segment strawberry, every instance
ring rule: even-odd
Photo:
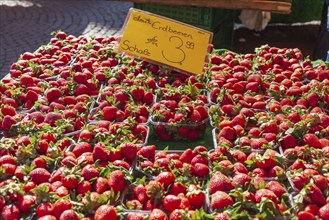
[[[97,143],[94,147],[93,151],[92,152],[93,157],[94,161],[99,160],[103,161],[107,161],[109,157],[109,152],[106,148],[105,144],[101,143]]]
[[[59,119],[63,119],[63,115],[59,113],[54,112],[50,112],[48,113],[47,113],[45,117],[44,122],[50,124],[51,126],[55,126],[56,125],[56,121],[61,120]]]
[[[66,210],[60,215],[59,220],[68,220],[66,219],[75,220],[80,220],[80,218],[76,212],[74,210],[70,209],[68,210]]]
[[[82,177],[86,180],[88,181],[99,176],[99,172],[96,168],[95,165],[91,164],[87,164],[86,167],[85,165],[81,171],[81,177]]]
[[[38,205],[36,209],[36,213],[38,218],[48,215],[52,215],[53,213],[53,205],[49,202],[43,202]]]
[[[194,155],[192,150],[190,149],[186,149],[180,156],[179,160],[184,163],[191,163],[192,158],[193,160]]]
[[[324,190],[328,188],[329,181],[328,180],[325,176],[318,174],[316,175],[314,175],[313,178],[315,185],[321,189],[322,190]]]
[[[74,94],[77,96],[84,94],[91,95],[91,91],[86,85],[82,84],[78,84],[76,88],[75,89]]]
[[[149,216],[149,220],[168,220],[168,217],[165,212],[160,209],[156,208],[152,210]]]
[[[117,114],[118,108],[114,106],[107,106],[102,109],[104,120],[112,121],[116,118]]]
[[[85,142],[80,142],[78,143],[74,146],[74,147],[72,151],[76,157],[78,157],[82,155],[83,153],[88,152],[92,152],[92,147],[89,143]]]
[[[187,193],[186,195],[189,203],[192,207],[194,209],[200,209],[203,205],[206,199],[205,193],[201,190],[200,191],[199,187],[193,184],[191,184],[187,189]]]
[[[107,204],[99,206],[95,212],[94,217],[95,220],[116,220],[118,219],[118,215],[114,207],[110,205]]]
[[[125,177],[122,171],[120,170],[116,170],[112,172],[111,172],[108,177],[108,184],[111,189],[116,193],[114,194],[120,193],[118,192],[122,193],[126,186],[126,182]]]
[[[72,208],[72,204],[69,200],[63,199],[59,200],[57,200],[53,205],[53,210],[54,216],[58,219],[59,219],[61,215],[64,211],[69,210]]]
[[[223,209],[229,206],[231,206],[233,205],[233,201],[231,197],[226,193],[222,191],[217,191],[211,195],[211,200],[210,207],[214,210],[219,209]]]
[[[156,178],[157,181],[162,184],[165,188],[167,187],[175,181],[175,176],[170,172],[161,172]]]
[[[37,184],[42,184],[40,183],[48,182],[50,178],[51,175],[50,174],[46,169],[42,168],[37,168],[33,170],[29,173],[29,177],[30,175],[31,180]]]
[[[166,211],[171,212],[175,210],[175,209],[179,209],[180,207],[181,202],[181,198],[175,195],[168,194],[170,195],[166,195],[163,200],[163,205],[166,210]]]
[[[232,183],[228,177],[221,173],[222,172],[217,171],[211,178],[210,180],[209,187],[209,193],[212,194],[216,192],[217,191],[229,191],[233,189],[234,187]]]
[[[20,197],[17,202],[17,205],[20,211],[24,213],[28,213],[31,209],[32,206],[35,205],[36,202],[36,198],[34,196],[30,195],[25,195],[21,197]]]
[[[315,215],[311,213],[306,211],[300,211],[300,213],[299,211],[297,215],[298,219],[299,220],[316,220],[315,216],[313,216]]]
[[[293,147],[297,146],[297,141],[291,134],[287,134],[289,135],[284,136],[281,141],[280,143],[283,148],[285,149],[290,148],[295,148]]]
[[[45,216],[44,216],[40,218],[37,219],[39,220],[57,220],[57,218],[55,216],[51,215],[47,215]]]
[[[319,139],[315,134],[309,133],[307,134],[305,134],[303,138],[303,144],[308,145],[311,147],[317,148],[321,148],[322,146],[322,145],[319,140]]]
[[[149,160],[153,160],[155,156],[156,146],[154,145],[149,145],[141,147],[137,154],[138,155],[143,157]]]
[[[49,102],[51,102],[56,99],[60,97],[61,97],[61,90],[57,88],[51,88],[47,90],[45,94],[46,97]]]
[[[13,124],[14,126],[17,122],[12,116],[6,115],[5,115],[2,121],[1,125],[2,129],[6,130],[10,130],[12,126]]]
[[[279,154],[275,151],[271,149],[267,149],[264,153],[263,157],[262,155],[262,160],[258,161],[257,162],[258,167],[266,170],[271,168],[275,166],[276,164],[275,157]]]
[[[231,219],[228,214],[224,213],[219,213],[215,215],[214,220],[231,220]]]
[[[233,185],[236,187],[248,187],[252,179],[250,176],[244,173],[238,173],[236,174],[235,174],[232,180]]]
[[[255,199],[257,203],[260,203],[261,202],[263,198],[267,198],[272,201],[276,204],[277,204],[278,200],[278,199],[275,193],[270,190],[266,189],[260,189],[256,191],[255,195]]]
[[[196,176],[199,177],[203,177],[208,175],[210,171],[209,167],[206,165],[202,163],[195,163],[193,167],[193,171]]]
[[[270,190],[280,199],[283,194],[288,192],[286,190],[279,182],[275,181],[270,181],[266,184],[266,188]]]
[[[310,200],[311,203],[316,204],[320,206],[322,206],[326,204],[326,199],[322,193],[322,191],[315,185],[308,185],[307,188],[307,195]]]
[[[308,94],[306,98],[310,106],[315,107],[317,106],[320,98],[319,94],[315,93],[316,92],[312,92]]]
[[[121,145],[120,146],[120,150],[122,155],[129,160],[133,160],[136,156],[139,149],[139,148],[136,144],[130,143],[125,143]]]
[[[16,109],[13,107],[9,105],[5,106],[4,105],[1,109],[2,116],[3,115],[6,116],[4,115],[15,116],[16,114]]]
[[[77,185],[75,189],[77,195],[85,196],[86,193],[91,191],[92,189],[92,187],[89,181],[86,181],[84,180],[79,183]]]
[[[93,184],[94,191],[100,194],[101,194],[108,190],[109,188],[108,180],[106,178],[102,177],[98,177]]]
[[[175,195],[179,195],[181,193],[185,195],[186,193],[186,189],[183,183],[177,182],[175,182],[171,185],[169,193]]]
[[[10,220],[19,219],[21,214],[19,209],[16,205],[12,204],[8,204],[10,205],[6,205],[2,208],[1,215],[2,219],[5,220]]]
[[[327,204],[321,207],[318,211],[318,215],[321,219],[325,220],[329,220],[329,203],[327,203]]]
[[[142,184],[140,184],[135,187],[134,186],[133,192],[134,196],[139,202],[143,204],[148,198],[147,194],[146,193],[146,189],[144,185]]]

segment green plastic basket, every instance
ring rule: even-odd
[[[213,43],[216,48],[222,48],[231,49],[233,41],[233,31],[235,16],[235,11],[231,10],[215,8],[202,7],[192,6],[179,6],[158,4],[148,3],[134,3],[134,8],[139,9],[163,16],[204,29],[213,32],[214,35],[212,44]]]

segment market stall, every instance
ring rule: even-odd
[[[153,34],[142,44],[149,46],[147,51],[122,43],[127,36],[86,37],[69,35],[58,30],[49,43],[32,52],[24,52],[12,66],[0,84],[0,136],[0,201],[1,219],[138,219],[210,219],[316,219],[329,219],[328,193],[329,189],[328,169],[329,161],[329,64],[320,60],[312,61],[297,48],[278,48],[265,45],[248,54],[240,54],[230,50],[209,48],[207,40],[204,50],[208,59],[201,59],[202,68],[190,74],[166,65],[119,51],[121,44],[128,50],[148,56],[152,48],[160,48],[160,36]],[[196,40],[195,36],[181,30],[170,32]],[[146,19],[135,17],[143,25],[155,24]],[[179,67],[184,61],[177,62],[167,59]],[[203,37],[206,33],[192,29]],[[188,56],[179,45],[179,51]],[[169,30],[167,25],[162,30]]]

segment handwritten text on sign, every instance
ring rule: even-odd
[[[212,37],[212,33],[165,18],[138,10],[132,9],[129,17],[119,46],[119,50],[136,56],[141,57],[168,65],[187,72],[198,74],[202,72],[207,54],[207,49]]]

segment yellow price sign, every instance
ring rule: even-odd
[[[183,71],[195,74],[200,74],[202,72],[208,52],[208,46],[212,39],[212,33],[180,22],[144,11],[134,9],[130,9],[130,12],[127,18],[122,38],[119,45],[119,50],[126,53],[170,66]]]

